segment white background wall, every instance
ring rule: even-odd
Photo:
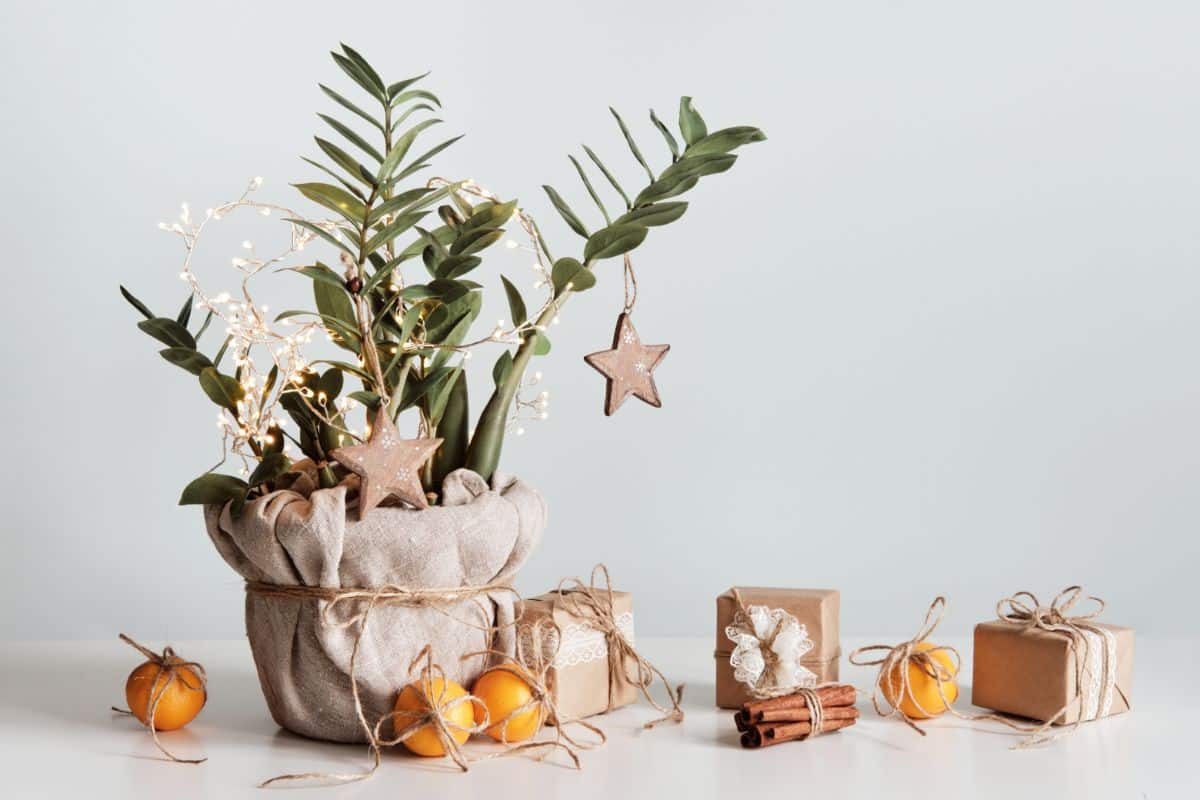
[[[632,402],[611,420],[601,416],[603,382],[579,357],[606,344],[621,301],[618,262],[606,262],[598,289],[569,305],[543,368],[553,397],[552,418],[509,445],[505,464],[545,491],[553,523],[520,585],[533,593],[602,559],[637,597],[640,630],[655,634],[709,634],[715,595],[733,583],[840,587],[849,633],[910,634],[936,593],[952,600],[946,631],[966,632],[1003,594],[1026,588],[1049,594],[1074,581],[1110,600],[1109,619],[1163,635],[1194,629],[1200,465],[1200,48],[1200,12],[1190,3],[520,3],[215,3],[5,4],[0,22],[0,67],[5,80],[0,211],[4,247],[2,536],[0,636],[29,638],[108,637],[123,629],[145,640],[241,635],[241,584],[207,542],[198,509],[174,506],[180,488],[215,459],[213,409],[187,376],[162,362],[115,289],[123,281],[158,309],[180,304],[179,243],[153,228],[185,199],[198,209],[234,197],[251,175],[265,176],[264,198],[301,203],[286,183],[314,177],[298,156],[313,154],[321,81],[347,87],[325,52],[344,38],[394,78],[434,69],[428,82],[445,100],[446,130],[470,134],[438,162],[441,174],[470,177],[524,201],[563,252],[577,246],[538,188],[551,181],[587,210],[564,155],[583,140],[600,149],[633,186],[638,176],[605,109],[617,104],[660,166],[665,153],[644,115],[650,104],[667,116],[686,92],[715,126],[756,123],[771,137],[692,194],[689,214],[637,252],[642,288],[637,324],[646,340],[674,345],[658,374],[663,410]],[[200,268],[210,286],[230,287],[229,249],[214,249]],[[304,287],[303,279],[280,276],[260,299],[279,309]],[[270,234],[230,229],[231,241]],[[506,314],[498,299],[483,321]]]

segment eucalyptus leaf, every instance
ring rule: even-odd
[[[556,297],[562,294],[570,284],[571,291],[582,292],[595,285],[596,279],[594,273],[574,258],[564,257],[555,262],[552,269],[551,277]]]

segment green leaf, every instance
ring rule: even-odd
[[[186,327],[190,320],[193,308],[194,298],[194,294],[189,294],[185,302],[178,313],[176,320],[180,325]]]
[[[287,472],[291,465],[290,459],[281,452],[275,452],[265,455],[250,476],[248,482],[249,486],[256,486],[273,481]]]
[[[567,156],[574,166],[593,201],[601,212],[605,220],[606,224],[611,224],[611,220],[607,211],[601,200],[592,185],[586,173],[579,162],[572,156]]]
[[[444,346],[436,351],[431,366],[436,369],[444,365],[455,352],[451,349],[464,341],[477,315],[477,310],[463,315],[445,337],[438,343]]]
[[[179,500],[179,505],[197,505],[220,504],[240,498],[244,498],[249,488],[248,484],[239,478],[232,476],[213,473],[208,473],[194,480],[185,487]]]
[[[218,367],[232,340],[232,336],[228,335],[223,342],[213,359],[213,366]]]
[[[335,180],[353,195],[361,200],[366,200],[359,186],[352,183],[340,174],[316,160],[301,156],[301,160],[317,168]]]
[[[348,393],[348,397],[354,400],[373,412],[377,408],[380,402],[380,397],[377,393],[368,391],[361,390]]]
[[[305,220],[293,218],[285,218],[285,221],[291,223],[311,232],[328,243],[345,252],[353,257],[356,255],[349,246],[330,233],[318,226]]]
[[[357,332],[357,321],[350,298],[344,287],[335,287],[325,283],[314,282],[313,286],[315,302],[318,310],[323,317],[331,318],[353,331]],[[342,343],[346,348],[357,352],[356,348],[351,346],[347,343]]]
[[[588,230],[554,188],[548,185],[543,185],[543,188],[549,197],[556,210],[572,230],[579,235],[586,238],[590,235]]]
[[[505,350],[498,358],[494,365],[492,372],[492,377],[497,388],[501,386],[507,379],[513,366],[513,357],[511,351]]]
[[[730,154],[713,154],[685,156],[666,169],[656,182],[645,188],[635,201],[636,206],[678,195],[694,186],[699,177],[714,174],[728,170],[736,160],[737,156]]]
[[[386,91],[376,86],[368,75],[362,71],[360,67],[348,58],[332,51],[331,55],[340,68],[361,87],[386,106],[387,100]]]
[[[212,402],[237,414],[237,401],[244,399],[244,388],[235,378],[219,373],[213,366],[202,370],[199,375],[199,382],[202,389]]]
[[[316,115],[363,152],[369,155],[378,162],[383,162],[384,156],[379,151],[364,139],[356,132],[337,119],[324,114]]]
[[[608,181],[622,198],[627,208],[632,207],[628,196],[611,173],[599,158],[586,144],[582,146],[588,156],[599,169]]]
[[[391,174],[399,165],[419,134],[430,126],[441,123],[441,119],[433,118],[421,122],[411,128],[398,138],[382,162],[378,174],[378,181],[382,183],[388,180]]]
[[[584,257],[589,262],[613,257],[629,251],[637,247],[645,238],[648,232],[647,228],[640,225],[630,224],[622,224],[611,226],[596,232],[588,240],[585,246]]]
[[[432,487],[436,490],[441,488],[446,475],[464,466],[470,437],[470,426],[467,378],[461,375],[452,383],[437,425],[437,435],[444,441],[433,455],[431,469]]]
[[[436,106],[441,107],[442,103],[433,93],[424,90],[415,89],[401,92],[392,97],[390,103],[393,108],[415,99],[425,99],[435,104]]]
[[[159,351],[161,356],[169,362],[197,376],[205,369],[213,366],[212,362],[205,356],[197,351],[186,347],[171,347]]]
[[[684,213],[689,205],[685,202],[665,202],[643,206],[633,209],[616,220],[614,224],[633,223],[648,227],[666,225],[679,219]]]
[[[655,175],[647,163],[631,134],[626,124],[620,115],[614,108],[610,107],[610,111],[616,120],[629,148],[636,159],[646,172],[651,183],[655,180]]]
[[[437,277],[444,279],[454,279],[466,274],[473,270],[482,264],[482,258],[473,255],[461,254],[454,254],[446,257],[439,262],[437,268]]]
[[[195,350],[196,345],[195,340],[185,327],[173,319],[157,317],[138,322],[137,327],[141,330],[164,344],[174,347],[184,347]]]
[[[373,226],[385,216],[400,211],[406,210],[410,204],[416,204],[434,190],[424,187],[420,187],[399,194],[376,206],[370,212],[367,219],[368,225]],[[428,201],[419,204],[425,205]]]
[[[548,355],[551,350],[551,343],[548,337],[542,332],[538,332],[534,334],[534,339],[533,356],[543,356]]]
[[[398,128],[413,114],[420,111],[427,111],[432,112],[436,111],[435,107],[426,103],[419,103],[409,107],[390,123],[393,131]]]
[[[343,384],[341,380],[341,373],[344,372],[374,384],[374,378],[362,367],[342,361],[325,359],[319,359],[312,362],[314,364],[322,364],[330,366],[332,369],[326,371],[317,384],[310,383],[309,387],[316,393],[322,391],[326,392],[328,402],[330,402],[340,394]],[[337,380],[334,384],[331,376],[337,375]]]
[[[503,229],[493,228],[478,228],[469,231],[456,239],[452,244],[450,248],[451,255],[470,255],[483,250],[500,240],[504,234]]]
[[[680,99],[679,116],[679,126],[685,141],[689,146],[704,138],[707,134],[707,129],[703,119],[694,107],[691,97],[685,96]]]
[[[680,152],[678,143],[669,129],[657,116],[655,112],[651,109],[650,114],[651,121],[660,132],[664,138],[671,153],[673,162],[679,159]]]
[[[357,115],[377,128],[381,134],[385,131],[382,124],[367,112],[338,93],[323,84],[318,84],[320,89],[329,97],[346,109]]]
[[[463,227],[468,229],[472,228],[487,227],[498,228],[510,220],[517,206],[517,201],[514,200],[502,203],[485,202],[475,206],[473,211],[464,222]]]
[[[345,54],[361,71],[375,88],[382,92],[386,93],[386,87],[378,73],[371,66],[360,54],[343,42],[341,46]]]
[[[139,300],[122,285],[120,291],[123,297],[147,319],[153,319],[154,315],[145,304]]]
[[[366,251],[371,254],[412,227],[426,215],[426,211],[419,211],[399,215],[371,237],[366,244]]]
[[[370,187],[375,187],[376,179],[367,168],[335,144],[319,137],[313,137],[321,150],[350,176]]]
[[[505,276],[500,275],[504,287],[509,307],[512,320],[514,326],[518,326],[524,323],[528,319],[526,306],[518,289]]]
[[[320,262],[315,263],[317,264],[294,268],[289,268],[289,271],[293,271],[306,276],[316,281],[322,282],[340,288],[344,288],[345,284],[344,278],[327,266]]]
[[[328,184],[318,183],[292,184],[307,198],[341,215],[356,225],[362,225],[365,217],[366,211],[364,204],[342,188]]]
[[[574,258],[565,257],[558,260],[553,265],[551,277],[556,297],[562,294],[570,283],[571,291],[584,291],[595,285],[596,279],[594,273]]]
[[[430,74],[428,71],[419,75],[396,82],[387,87],[387,94],[389,98],[395,97],[399,93],[411,85],[428,76]]]
[[[720,130],[704,137],[688,147],[685,153],[686,157],[709,154],[720,154],[727,153],[746,144],[765,141],[766,137],[760,129],[748,126],[739,126]]]
[[[198,341],[208,328],[214,316],[214,311],[209,310],[203,323],[194,335],[194,338]]]

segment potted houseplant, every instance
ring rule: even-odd
[[[416,178],[455,138],[416,147],[434,125],[438,98],[418,85],[424,75],[389,84],[356,50],[343,46],[332,58],[362,95],[355,98],[321,85],[340,116],[320,114],[327,131],[315,138],[321,158],[304,160],[326,179],[295,184],[301,195],[325,212],[316,218],[256,199],[257,178],[238,200],[195,215],[185,206],[178,222],[160,225],[181,237],[187,254],[180,274],[190,291],[178,315],[160,317],[122,286],[122,294],[144,316],[138,327],[164,345],[162,358],[196,376],[202,390],[218,407],[224,459],[238,467],[237,474],[212,468],[185,487],[179,503],[203,505],[209,534],[222,556],[247,582],[247,631],[268,705],[279,725],[306,736],[337,741],[366,740],[354,694],[370,720],[385,715],[415,653],[430,644],[452,678],[469,682],[472,669],[460,656],[490,647],[512,652],[513,595],[503,589],[536,545],[546,518],[546,505],[535,489],[498,471],[505,434],[529,414],[544,415],[545,394],[531,396],[530,363],[550,350],[545,330],[571,296],[593,287],[599,262],[623,256],[629,279],[629,255],[652,229],[678,221],[688,207],[680,198],[705,176],[728,170],[737,147],[766,138],[754,127],[709,131],[688,97],[680,101],[678,134],[650,112],[670,156],[663,168],[653,169],[618,112],[612,114],[647,183],[635,194],[627,193],[593,150],[584,148],[588,161],[621,200],[620,213],[609,213],[582,162],[571,159],[605,223],[593,230],[552,187],[544,187],[551,204],[582,243],[581,254],[555,258],[534,220],[513,200],[504,201],[470,181]],[[232,264],[242,275],[237,294],[208,294],[193,271],[196,246],[207,227],[238,212],[284,217],[291,245],[277,255],[261,256],[251,244]],[[484,292],[476,278],[489,248],[524,235],[539,271],[540,305],[534,307],[508,278],[501,276],[511,322],[475,332]],[[271,314],[251,294],[253,278],[286,269],[311,282],[314,307]],[[469,365],[490,369],[494,387],[473,424],[464,369]],[[655,399],[621,382],[620,369],[599,357],[592,362],[610,377],[610,413],[628,393]],[[311,360],[304,355],[316,336],[326,337],[342,355]],[[655,363],[628,364],[645,381],[665,349],[646,348]],[[216,349],[201,345],[205,332],[226,333]],[[468,357],[485,347],[499,353],[489,364]],[[350,692],[351,658],[357,658],[355,693]],[[362,606],[371,606],[371,625],[366,627]]]

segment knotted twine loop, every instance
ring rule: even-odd
[[[578,752],[606,743],[606,736],[600,728],[579,718],[561,719],[549,685],[548,672],[553,666],[561,644],[561,630],[550,617],[539,617],[533,624],[519,627],[517,639],[517,656],[515,662],[505,653],[491,649],[463,655],[463,660],[479,656],[500,657],[501,661],[491,668],[507,671],[517,677],[530,688],[531,698],[500,720],[493,720],[487,729],[500,725],[501,744],[507,749],[482,758],[492,758],[531,752],[536,760],[541,760],[555,750],[561,749],[572,761],[577,770],[582,768]],[[508,724],[531,711],[537,711],[536,729],[548,724],[555,728],[555,737],[550,740],[510,743],[508,739]],[[578,726],[597,736],[597,741],[581,742],[569,734],[567,726]]]
[[[314,587],[297,585],[279,585],[247,581],[246,592],[257,595],[301,600],[310,599],[327,601],[320,614],[322,623],[335,628],[356,627],[349,663],[349,677],[356,715],[368,741],[373,763],[367,770],[355,773],[332,773],[312,772],[279,775],[259,783],[259,788],[266,788],[275,784],[311,780],[319,780],[339,784],[360,781],[372,777],[381,764],[381,747],[398,743],[421,727],[407,728],[396,740],[382,740],[379,733],[382,724],[396,713],[387,714],[373,726],[366,718],[356,675],[359,648],[371,613],[377,605],[396,605],[412,608],[432,608],[461,623],[486,631],[496,631],[495,626],[480,626],[454,616],[445,607],[462,601],[473,600],[494,592],[510,592],[519,600],[519,595],[513,587],[505,583],[495,582],[477,586],[417,589],[391,584],[375,589]],[[409,666],[410,673],[424,656],[428,675],[434,672],[431,649],[428,643]],[[365,607],[340,619],[334,613],[341,603],[365,603]],[[456,741],[453,745],[445,750],[462,770],[468,767]],[[434,725],[440,738],[448,733],[443,720],[441,727]],[[418,690],[426,700],[423,685]],[[484,729],[488,722],[485,708]],[[437,671],[444,676],[444,672],[437,666]]]
[[[1096,605],[1090,612],[1073,615],[1069,613],[1083,597],[1081,586],[1075,585],[1062,590],[1048,606],[1042,605],[1036,596],[1028,591],[1020,591],[999,601],[996,608],[997,617],[1004,622],[1028,629],[1037,629],[1064,636],[1074,662],[1075,693],[1056,713],[1043,723],[1029,731],[1030,735],[1016,747],[1027,747],[1047,743],[1072,733],[1085,721],[1086,697],[1084,691],[1084,678],[1088,671],[1090,644],[1086,631],[1103,637],[1103,630],[1090,622],[1102,614],[1106,606],[1105,600],[1091,595],[1085,598]],[[1078,705],[1078,712],[1073,723],[1055,734],[1047,735],[1054,723],[1068,713],[1073,705]],[[1105,650],[1103,661],[1103,683],[1107,681],[1116,666],[1110,663]],[[1120,687],[1113,685],[1128,707],[1128,699]]]
[[[179,680],[190,691],[200,691],[204,693],[202,708],[207,701],[206,674],[202,665],[197,662],[182,660],[170,646],[166,646],[160,655],[135,641],[124,633],[119,633],[119,639],[137,650],[150,662],[154,663],[157,668],[151,682],[151,693],[145,726],[150,732],[154,743],[158,750],[170,760],[177,763],[198,764],[205,762],[208,758],[190,759],[179,758],[166,749],[159,740],[154,722],[159,703],[169,687]],[[188,677],[182,673],[183,668],[191,671],[199,682],[198,686],[191,683]],[[131,710],[122,709],[112,706],[112,711],[124,715],[137,717]],[[158,681],[165,674],[167,679],[159,686]]]
[[[798,693],[802,689],[817,687],[814,674],[810,683],[798,683],[790,686],[768,685],[764,678],[775,675],[781,659],[774,647],[776,639],[783,631],[785,626],[781,623],[775,626],[766,639],[759,639],[759,652],[764,662],[764,666],[757,682],[751,683],[742,681],[748,693],[756,699],[766,699]],[[738,588],[734,586],[732,596],[737,609],[730,627],[737,626],[740,620],[744,620],[747,627],[753,628],[751,609],[745,602]],[[794,616],[784,612],[785,616],[800,625]],[[804,672],[812,673],[805,668]]]
[[[961,665],[961,656],[955,648],[942,645],[920,649],[944,617],[946,605],[945,597],[937,596],[931,604],[919,632],[910,639],[895,645],[877,644],[857,648],[849,656],[849,663],[860,666],[880,666],[871,693],[873,708],[882,717],[899,716],[905,724],[923,736],[927,733],[901,709],[904,698],[910,699],[916,708],[928,718],[940,713],[925,709],[912,693],[909,677],[909,666],[913,667],[936,681],[938,692],[945,708],[954,711],[945,693],[944,683],[954,679]],[[950,669],[933,657],[938,652],[946,653],[953,657],[954,665]],[[886,680],[893,692],[895,702],[888,698],[883,684]],[[867,653],[883,651],[882,657],[866,658]],[[897,674],[900,685],[897,692],[894,678]],[[880,697],[890,710],[885,712]]]
[[[585,584],[578,578],[562,579],[555,590],[565,611],[602,632],[606,640],[608,660],[608,711],[613,709],[618,681],[624,678],[638,688],[648,703],[661,713],[662,717],[645,723],[643,727],[648,730],[663,722],[681,723],[685,717],[681,705],[684,684],[673,688],[663,673],[637,652],[618,626],[614,614],[612,581],[608,570],[604,564],[598,564],[593,568],[589,583]],[[657,677],[667,691],[671,708],[661,705],[652,696],[650,689]],[[629,674],[630,661],[636,671],[636,678],[631,678]]]

